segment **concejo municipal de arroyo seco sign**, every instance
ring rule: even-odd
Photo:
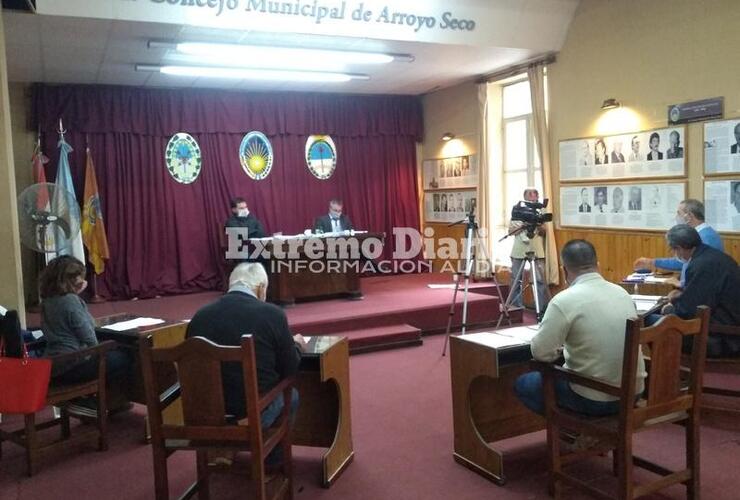
[[[295,32],[416,41],[477,43],[484,42],[487,35],[481,25],[485,25],[490,13],[484,8],[440,0],[394,2],[390,0],[352,0],[346,1],[326,0],[59,0],[37,0],[38,14],[166,23],[197,25],[233,29],[281,32]]]
[[[461,30],[474,31],[476,24],[474,20],[456,18],[451,11],[446,11],[438,16],[392,8],[386,5],[378,9],[367,8],[364,2],[332,2],[315,0],[311,1],[227,0],[149,0],[155,4],[165,4],[174,7],[196,7],[214,9],[216,17],[241,8],[246,12],[267,13],[282,16],[300,16],[318,24],[330,20],[353,21],[363,23],[379,23],[410,26],[417,32],[422,29]]]

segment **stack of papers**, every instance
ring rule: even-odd
[[[668,277],[660,277],[649,275],[644,279],[645,284],[646,283],[664,283],[668,282],[670,278]]]
[[[536,324],[531,326],[524,326],[505,329],[494,332],[482,332],[463,335],[461,338],[494,348],[500,348],[526,345],[530,344],[533,337],[537,334],[538,329]]]
[[[164,323],[166,321],[162,319],[144,317],[140,317],[131,320],[119,322],[104,326],[105,329],[116,331],[126,331],[135,329],[141,327],[151,326]]]

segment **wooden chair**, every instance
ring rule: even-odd
[[[188,338],[177,346],[165,348],[153,348],[151,335],[141,342],[140,349],[149,419],[150,419],[156,499],[165,500],[169,498],[167,458],[177,450],[196,450],[197,481],[190,486],[181,498],[189,498],[198,491],[200,499],[209,499],[209,470],[207,452],[211,450],[251,451],[251,472],[256,498],[262,500],[267,498],[265,457],[278,446],[282,446],[283,456],[282,472],[286,478],[271,498],[293,498],[289,409],[294,378],[287,378],[266,394],[260,395],[258,390],[254,346],[251,336],[242,337],[241,346],[220,346],[202,337]],[[226,415],[221,376],[222,362],[242,363],[247,407],[247,423],[241,424]],[[262,411],[282,393],[284,398],[282,414],[269,429],[262,429],[260,416]],[[176,363],[179,381],[174,387],[156,388],[156,370]],[[166,422],[162,412],[179,397],[182,404],[182,422]]]
[[[736,430],[740,421],[740,390],[714,385],[704,385],[702,392],[710,397],[703,398],[702,410],[705,416],[714,423]],[[707,358],[705,372],[710,373],[740,375],[740,357],[732,358]],[[740,337],[740,326],[721,325],[716,323],[709,326],[709,332],[725,335]]]
[[[616,387],[597,379],[584,376],[556,365],[543,364],[548,446],[549,450],[550,490],[556,498],[561,498],[563,483],[579,488],[599,498],[614,498],[602,490],[566,473],[563,467],[582,458],[607,450],[613,450],[614,472],[618,480],[617,499],[632,499],[680,482],[686,486],[688,499],[700,498],[699,437],[700,401],[708,325],[709,308],[701,306],[695,319],[682,320],[672,315],[663,318],[652,327],[641,329],[641,320],[627,320],[621,387]],[[685,427],[686,449],[686,467],[679,471],[673,471],[632,454],[632,434],[662,423],[679,423]],[[599,418],[585,416],[558,407],[556,403],[555,384],[556,377],[620,398],[620,412],[613,417]],[[598,439],[597,449],[584,450],[561,453],[561,430]],[[636,400],[636,375],[639,349],[643,346],[648,348],[651,355],[644,394]],[[633,464],[663,477],[651,483],[638,485],[633,484]],[[681,352],[683,337],[693,336],[693,348],[690,367],[681,367]]]
[[[98,377],[88,382],[76,384],[56,385],[52,380],[46,400],[47,405],[60,408],[59,416],[40,423],[36,423],[36,413],[24,414],[24,427],[14,431],[0,430],[0,447],[3,441],[10,441],[26,449],[27,473],[31,477],[36,471],[40,460],[64,448],[75,446],[80,443],[93,441],[97,442],[98,451],[108,450],[107,437],[106,374],[105,352],[114,347],[114,343],[109,341],[90,348],[75,352],[49,357],[52,363],[73,363],[83,361],[91,356],[98,356]],[[1,332],[8,345],[18,345],[23,340],[16,311],[9,311],[6,316],[13,324],[12,328],[4,327]],[[59,439],[49,443],[41,443],[37,431],[51,427],[60,425],[61,434]],[[97,399],[97,411],[75,405],[75,399],[95,395]],[[70,425],[70,416],[93,425],[78,429],[72,435]]]
[[[719,373],[740,374],[740,357],[732,358],[708,358],[706,362],[707,371]],[[709,328],[709,332],[730,336],[740,337],[740,326],[733,326],[717,324],[710,324]],[[702,389],[705,393],[732,397],[740,397],[740,390],[736,390],[716,387],[706,386]]]

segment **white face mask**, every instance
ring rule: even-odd
[[[245,208],[246,209],[239,209],[237,212],[237,216],[240,217],[247,217],[249,214],[249,210]]]
[[[683,264],[687,264],[688,262],[688,260],[683,258],[676,253],[674,253],[674,257],[680,262]]]
[[[677,215],[675,219],[675,224],[677,225],[682,224],[686,224],[686,222],[683,216]]]

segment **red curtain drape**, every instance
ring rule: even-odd
[[[197,90],[147,89],[118,87],[37,85],[33,93],[33,128],[41,130],[46,153],[52,160],[47,166],[47,178],[55,179],[58,154],[56,130],[60,116],[67,131],[67,140],[76,150],[69,156],[77,197],[83,194],[85,144],[89,144],[95,164],[111,254],[100,283],[100,293],[109,297],[146,297],[211,289],[221,286],[224,278],[223,257],[220,245],[221,229],[229,211],[229,199],[237,195],[246,198],[251,211],[262,221],[268,232],[298,233],[311,226],[315,217],[326,213],[329,198],[340,197],[356,228],[392,233],[392,227],[419,227],[415,144],[422,136],[421,106],[417,98],[401,96],[356,96],[320,94],[263,94]],[[204,164],[199,178],[190,185],[179,184],[167,173],[163,153],[171,134],[189,132],[199,143]],[[270,175],[262,181],[251,180],[242,170],[237,153],[243,135],[252,129],[264,132],[273,144],[274,162]],[[337,147],[338,167],[329,180],[317,180],[308,170],[303,156],[308,135],[329,132]],[[384,258],[390,258],[393,242],[389,240]]]

